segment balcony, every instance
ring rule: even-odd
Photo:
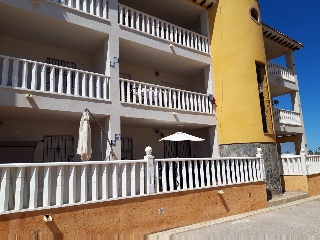
[[[267,67],[268,65],[268,70],[269,76],[284,80],[296,84],[295,75],[293,71],[289,69],[276,64],[271,62],[268,62]]]
[[[108,19],[108,1],[106,0],[47,0],[47,1],[62,5],[63,6],[74,9],[78,11],[98,17],[104,19]]]
[[[34,91],[46,92],[51,94],[53,93],[65,95],[96,99],[109,100],[109,79],[107,76],[90,72],[64,67],[23,59],[0,55],[0,87],[11,88],[26,89]]]
[[[151,84],[136,81],[125,79],[120,79],[120,98],[121,102],[130,103],[148,106],[168,108],[189,111],[205,113],[209,114],[214,113],[213,107],[208,95],[179,89],[172,88]]]
[[[119,24],[126,27],[142,32],[146,34],[154,36],[173,43],[205,53],[209,53],[209,38],[199,34],[178,26],[160,19],[139,11],[121,4],[119,4]]]
[[[275,123],[285,124],[288,125],[292,125],[301,126],[301,121],[300,114],[296,112],[285,110],[275,108],[273,109],[274,119]]]

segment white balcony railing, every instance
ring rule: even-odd
[[[0,87],[9,87],[33,90],[44,92],[55,93],[92,98],[109,100],[109,79],[107,76],[90,72],[53,65],[24,59],[16,58],[0,55]]]
[[[268,71],[269,75],[284,79],[285,80],[289,81],[293,83],[296,83],[295,76],[294,72],[290,69],[286,68],[271,62],[268,62],[267,67],[268,65]]]
[[[120,79],[120,98],[122,102],[133,103],[143,105],[176,109],[207,113],[213,113],[213,107],[208,95],[177,89],[165,87],[157,85],[140,82],[126,79]]]
[[[110,199],[114,199],[123,198],[146,194],[145,183],[145,169],[146,161],[142,160],[130,160],[131,161],[85,162],[33,163],[25,164],[0,164],[0,180],[1,184],[0,193],[0,213],[26,209],[49,208],[54,206],[73,205],[81,203],[102,201]],[[128,171],[131,175],[126,175]]]
[[[108,19],[108,0],[46,0],[55,3],[60,4],[67,7],[72,8],[78,11],[84,12],[104,19]]]
[[[300,155],[282,155],[281,160],[282,167],[281,170],[282,175],[304,175],[319,174],[320,172],[320,156],[318,155],[305,155],[305,153],[303,149]]]
[[[157,18],[134,9],[123,5],[119,3],[119,24],[123,25],[130,28],[152,35],[187,47],[207,53],[209,53],[209,38],[199,34],[175,25]]]
[[[244,158],[235,157],[231,158],[194,158],[186,159],[182,158],[177,160],[177,158],[169,159],[156,159],[155,161],[159,171],[156,171],[156,192],[165,192],[177,190],[182,190],[202,188],[238,184],[243,183],[260,181],[264,179],[264,164],[259,157],[248,157]]]
[[[291,125],[296,125],[301,126],[301,121],[300,114],[292,111],[284,110],[275,108],[273,109],[274,117],[274,121],[277,123],[279,123]]]
[[[25,163],[7,164],[0,164],[0,214],[39,209],[46,209],[54,207],[77,205],[81,204],[115,200],[155,194],[162,192],[170,192],[238,184],[251,182],[264,181],[265,177],[264,168],[264,160],[259,149],[256,157],[239,158],[235,157],[230,158],[180,159],[155,159],[151,154],[152,148],[146,147],[147,155],[141,160],[86,162]]]

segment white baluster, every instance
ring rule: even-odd
[[[124,24],[125,26],[129,26],[129,12],[127,7],[124,8],[124,12],[125,16],[124,14],[125,19],[124,20]]]
[[[1,86],[7,86],[8,82],[8,76],[9,64],[9,60],[8,58],[4,58],[3,61],[2,73],[2,77]]]
[[[170,191],[173,191],[174,189],[174,182],[173,175],[174,177],[173,170],[173,163],[171,160],[169,163],[169,185]]]
[[[170,191],[169,190],[167,182],[167,178],[166,167],[166,163],[164,162],[160,162],[162,166],[162,187],[164,192]]]
[[[144,93],[144,97],[143,102],[144,105],[147,105],[148,95],[147,87],[148,86],[144,85],[144,90],[143,88]]]
[[[218,161],[213,160],[211,163],[211,172],[212,176],[211,174],[212,178],[212,186],[216,186],[217,184],[216,174],[215,167],[215,163]]]
[[[80,187],[81,190],[80,195],[80,202],[86,202],[87,200],[87,165],[81,165]]]
[[[1,173],[0,177],[0,212],[4,212],[8,210],[9,200],[10,179],[10,168],[0,168]]]
[[[100,99],[101,97],[101,81],[100,76],[96,76],[96,98]]]
[[[226,167],[227,181],[228,184],[231,184],[231,176],[230,165],[230,161],[228,158],[226,161]]]
[[[139,12],[135,12],[136,20],[136,29],[139,30],[140,30],[140,13]]]
[[[186,110],[190,110],[190,101],[189,98],[190,100],[189,94],[190,96],[190,93],[186,93],[186,98],[185,96],[186,102]]]
[[[187,30],[185,33],[186,42],[186,46],[189,47],[190,47],[190,38],[189,33]]]
[[[194,162],[195,179],[195,187],[198,188],[200,187],[199,176],[199,171],[198,162],[196,159]]]
[[[159,106],[163,107],[163,95],[164,91],[161,89],[160,88],[158,92],[159,94]]]
[[[92,201],[97,201],[98,199],[98,166],[97,164],[93,164],[91,167],[92,169]]]
[[[207,160],[205,160],[206,175],[206,185],[204,186],[209,187],[210,185],[210,168],[209,161]]]
[[[16,174],[16,181],[15,198],[15,203],[14,210],[19,210],[23,208],[23,204],[24,194],[25,193],[24,188],[24,182],[25,168],[23,167],[19,167],[17,168],[16,169],[17,173]]]
[[[132,9],[130,9],[130,19],[129,17],[130,23],[130,27],[134,29],[135,29],[134,24],[134,10]]]
[[[127,172],[127,164],[121,164],[121,191],[122,189],[121,197],[126,197],[127,195],[127,174],[126,176]]]
[[[64,166],[57,166],[57,178],[56,195],[56,206],[59,206],[63,205],[64,193]]]
[[[136,84],[134,81],[133,86],[132,92],[133,98],[133,103],[137,103],[137,98],[136,100],[137,95]]]
[[[87,12],[87,0],[83,0],[82,4],[82,8],[84,12]],[[89,1],[90,1],[91,0],[89,0]]]
[[[175,89],[173,92],[173,108],[177,108],[177,95]]]
[[[131,162],[130,177],[131,193],[130,195],[133,196],[137,195],[136,194],[136,174],[135,170],[136,168],[136,164],[134,161],[132,164]]]
[[[50,67],[50,92],[55,92],[55,67]]]
[[[154,98],[155,106],[158,106],[158,89],[156,86],[154,89]]]
[[[63,69],[60,68],[59,71],[58,86],[58,93],[63,93],[63,85],[64,87],[63,80]]]
[[[226,165],[225,160],[221,160],[222,164],[221,165],[221,169],[222,183],[224,186],[226,183]]]
[[[144,168],[145,170],[145,165],[144,163],[140,163],[140,195],[144,195],[145,193],[145,172]]]
[[[190,110],[193,111],[194,111],[194,104],[193,93],[190,93]]]
[[[185,102],[185,92],[180,93],[182,94],[182,109],[185,110],[186,103]]]
[[[82,92],[82,96],[85,97],[87,96],[87,80],[86,73],[83,73],[82,76],[82,90],[81,88]]]
[[[18,87],[18,78],[19,64],[19,60],[17,59],[16,58],[13,62],[13,66],[12,81],[12,86],[14,87]]]
[[[94,97],[94,93],[93,80],[93,75],[91,74],[89,74],[89,97],[92,98]]]
[[[163,99],[164,97],[163,103],[164,101],[164,106],[166,109],[169,105],[168,100],[168,93],[167,89],[164,89],[163,92],[163,96],[164,94]]]
[[[249,173],[250,181],[254,181],[254,170],[253,172],[254,168],[252,159],[249,159],[248,162],[249,169]]]
[[[103,0],[102,12],[102,16],[104,19],[108,19],[107,12],[108,11],[107,7],[108,5],[107,0]]]
[[[188,181],[189,179],[188,183],[189,189],[190,189],[194,188],[193,179],[194,174],[193,173],[192,161],[187,161],[188,173],[189,177]]]
[[[75,74],[74,77],[74,95],[77,96],[79,95],[79,73],[80,72],[76,71],[73,73]]]
[[[69,182],[68,180],[69,188],[69,201],[67,201],[71,204],[76,202],[76,191],[77,187],[76,178],[76,166],[74,165],[70,165],[69,168]]]
[[[248,160],[244,159],[244,170],[245,182],[249,181],[248,174],[248,166],[247,161]]]
[[[231,161],[231,167],[232,179],[232,183],[235,184],[236,182],[236,173],[235,160],[233,159],[229,160]]]
[[[140,82],[138,85],[138,93],[137,91],[138,95],[138,100],[139,104],[142,104],[142,86]]]
[[[41,77],[40,90],[42,91],[46,91],[46,69],[47,69],[46,65],[42,65],[41,68]]]
[[[67,70],[67,92],[65,93],[70,94],[71,94],[71,84],[72,86],[71,79],[71,71],[69,70]]]
[[[141,14],[141,26],[142,26],[141,30],[142,32],[146,32],[146,21],[145,17],[147,17],[143,14]]]
[[[218,160],[216,161],[217,165],[217,185],[220,186],[221,184],[221,171],[220,164],[221,166],[220,161],[221,160]],[[223,169],[222,170],[223,172]]]
[[[172,25],[169,25],[168,29],[169,27],[169,31],[170,41],[173,41],[173,29]]]
[[[182,162],[182,175],[183,183],[182,181],[183,187],[183,189],[187,189],[187,173],[186,166],[187,162],[183,161],[185,162]]]
[[[159,19],[156,19],[156,36],[160,37],[160,24]]]
[[[81,10],[80,7],[80,1],[76,1],[76,8],[77,10]],[[69,0],[69,1],[70,1],[71,0]]]
[[[89,8],[90,14],[94,14],[94,1],[92,0],[88,0],[89,2]]]
[[[38,64],[34,62],[33,64],[32,62],[32,74],[31,85],[31,89],[33,90],[37,90],[37,72]]]
[[[95,9],[96,13],[96,16],[101,17],[100,12],[100,0],[96,0],[96,11]]]
[[[103,99],[109,99],[108,97],[109,95],[109,91],[110,93],[109,88],[109,78],[105,77],[103,77]]]
[[[204,181],[206,173],[204,170],[204,161],[202,160],[198,161],[200,162],[200,177],[201,181],[200,186],[202,187],[206,186],[205,185]]]
[[[28,70],[28,62],[23,61],[22,68],[22,86],[20,87],[24,88],[27,88]]]
[[[165,33],[164,24],[161,20],[161,33],[160,31],[161,36],[160,37],[164,39],[165,39]]]
[[[169,100],[169,108],[173,108],[172,101],[172,90],[170,89],[168,90]]]
[[[51,168],[47,166],[45,166],[44,169],[44,179],[43,196],[43,207],[47,207],[50,206],[51,194]]]
[[[109,188],[109,182],[108,165],[106,164],[104,165],[102,165],[102,200],[104,200],[108,199],[109,191],[108,192]]]
[[[112,198],[118,198],[118,164],[112,164],[112,174],[111,172],[112,176]]]

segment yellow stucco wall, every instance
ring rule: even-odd
[[[219,144],[243,143],[252,142],[275,142],[275,134],[264,134],[263,129],[259,97],[255,61],[266,63],[265,51],[262,30],[262,26],[253,21],[249,13],[250,6],[260,9],[256,0],[221,0],[208,10],[208,14],[210,27],[211,47],[211,52],[213,63],[214,92],[217,103],[216,113]]]

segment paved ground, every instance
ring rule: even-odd
[[[204,223],[189,226],[178,229],[168,231],[163,235],[164,239],[185,240],[197,239],[201,240],[210,239],[217,239],[213,236],[223,237],[220,239],[230,239],[234,236],[244,236],[240,239],[247,239],[248,236],[252,236],[248,239],[261,239],[259,238],[265,236],[275,237],[275,239],[320,239],[320,196],[305,199],[290,203],[285,204],[235,216]],[[283,236],[287,236],[287,238],[283,238]]]

